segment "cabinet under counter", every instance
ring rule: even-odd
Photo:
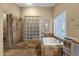
[[[71,38],[67,37],[69,38],[64,38],[63,43],[64,41],[63,48],[63,54],[67,56],[79,56],[79,50],[78,52],[79,48],[79,43],[76,38],[74,39],[75,38]]]

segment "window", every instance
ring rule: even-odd
[[[65,37],[66,35],[66,11],[63,11],[62,13],[55,17],[54,22],[54,35],[58,36],[59,37]]]

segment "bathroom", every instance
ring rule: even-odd
[[[54,3],[3,3],[1,4],[0,2],[0,13],[1,17],[0,18],[2,19],[0,24],[4,23],[2,24],[4,25],[0,25],[0,26],[4,28],[0,30],[3,30],[0,35],[4,34],[3,35],[3,40],[0,41],[1,42],[0,44],[2,48],[0,48],[0,54],[4,56],[79,56],[79,50],[78,52],[79,46],[79,39],[78,41],[79,35],[79,19],[78,21],[79,17],[79,4],[77,3],[73,4],[69,3],[70,4],[66,3],[58,3],[60,4]]]

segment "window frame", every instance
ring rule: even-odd
[[[67,11],[65,10],[60,13],[54,18],[54,35],[61,38],[63,38],[67,36],[67,30],[66,30],[67,29],[67,26],[66,26],[67,24],[66,24],[66,21],[67,21]],[[65,16],[64,18],[65,19],[65,22],[64,22],[65,24],[64,25],[65,26],[65,30],[64,30],[65,34],[62,36],[56,33],[56,27],[55,26],[56,26],[55,23],[56,21],[58,21],[63,18],[60,17]],[[58,18],[59,20],[56,20]],[[62,30],[60,31],[61,32]],[[62,20],[61,20],[62,21]],[[62,22],[61,23],[62,23]],[[61,27],[62,28],[62,27]]]

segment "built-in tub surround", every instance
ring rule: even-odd
[[[63,54],[63,49],[62,46],[63,48],[63,43],[61,42],[60,44],[59,40],[55,39],[57,38],[51,37],[44,37],[42,38],[41,51],[41,55],[48,56],[62,56]]]
[[[55,38],[53,37],[43,37],[42,39],[43,45],[63,45],[63,42],[61,42]]]

